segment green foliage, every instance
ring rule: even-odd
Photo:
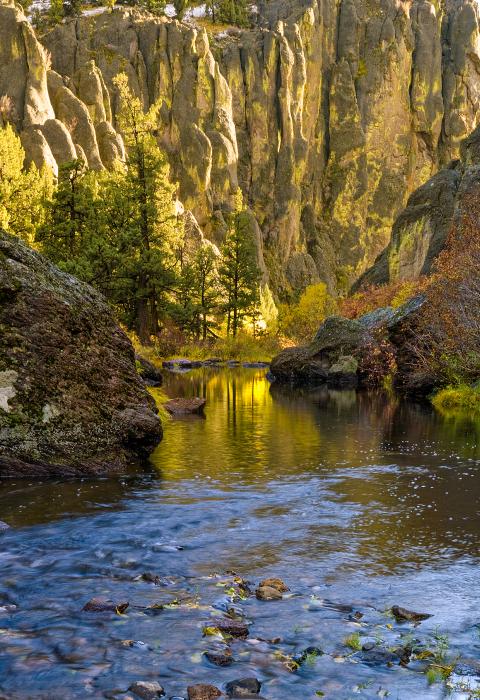
[[[39,172],[33,164],[28,168],[24,168],[25,153],[19,137],[15,133],[11,125],[7,123],[6,127],[0,128],[0,227],[32,244],[37,227],[42,223],[44,215],[43,200],[51,192],[53,185],[53,174],[46,168]]]
[[[456,386],[449,386],[438,391],[432,398],[432,403],[437,410],[446,413],[460,411],[476,412],[480,411],[480,387],[472,386],[465,384],[460,384]]]
[[[92,255],[90,249],[95,221],[95,205],[97,184],[95,174],[88,172],[82,160],[75,160],[60,167],[59,172],[58,185],[46,206],[46,220],[37,233],[37,240],[41,243],[44,254],[65,270],[89,282],[95,280],[95,272],[91,269]]]
[[[215,335],[213,331],[217,328],[216,316],[218,309],[220,294],[220,287],[218,271],[218,255],[213,246],[207,243],[202,243],[191,259],[182,265],[180,280],[177,290],[176,299],[177,303],[173,310],[173,316],[184,330],[189,330],[194,337],[206,341],[207,337]]]
[[[362,648],[361,638],[358,632],[355,632],[344,639],[344,644],[350,648],[355,651],[360,651]]]
[[[214,17],[214,21],[227,24],[231,24],[239,26],[247,26],[248,22],[248,7],[247,0],[215,0]]]
[[[173,0],[173,4],[175,8],[177,17],[180,21],[182,19],[184,14],[186,10],[189,6],[190,4],[189,0]]]
[[[237,209],[229,218],[229,226],[225,241],[221,249],[221,261],[219,269],[219,280],[225,299],[222,307],[227,317],[227,334],[231,334],[235,337],[244,323],[246,316],[256,315],[259,302],[259,294],[260,272],[258,267],[256,246],[250,224],[250,220],[239,199]]]
[[[137,0],[136,4],[141,7],[147,10],[153,14],[160,15],[164,14],[165,9],[166,5],[166,0]]]
[[[63,0],[63,17],[77,17],[81,15],[82,9],[82,4],[83,4],[82,0]]]
[[[261,336],[255,337],[250,333],[240,330],[236,336],[220,337],[214,340],[208,341],[206,343],[195,341],[183,345],[178,344],[173,348],[166,352],[163,343],[163,337],[158,338],[158,352],[161,357],[180,356],[199,360],[216,357],[222,360],[255,361],[269,361],[280,352],[281,346],[276,336]]]
[[[100,288],[116,307],[122,321],[137,332],[143,344],[148,344],[152,335],[158,334],[160,321],[169,303],[169,296],[176,283],[178,266],[175,255],[183,230],[177,219],[175,208],[175,189],[169,180],[169,167],[152,134],[156,124],[157,106],[152,107],[145,115],[139,99],[131,95],[126,76],[122,73],[115,80],[121,106],[118,117],[127,152],[126,163],[117,165],[112,172],[95,173],[87,170],[81,160],[67,164],[61,171],[58,187],[47,207],[47,220],[37,236],[45,253],[61,267]]]
[[[280,330],[288,337],[299,343],[311,341],[323,320],[335,311],[335,301],[328,293],[326,285],[323,282],[307,287],[301,296],[298,303],[294,305],[281,307],[279,321]]]

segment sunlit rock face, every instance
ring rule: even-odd
[[[111,165],[115,159],[124,156],[123,142],[112,126],[109,96],[100,73],[93,62],[89,62],[76,74],[74,83],[50,70],[50,55],[37,39],[20,6],[9,0],[0,0],[0,122],[11,121],[20,133],[28,162],[33,162],[39,167],[46,163],[57,174],[59,165],[79,157],[84,158],[92,169],[100,170]]]
[[[410,280],[432,272],[436,258],[443,248],[453,225],[461,227],[465,214],[471,205],[471,199],[480,197],[480,125],[462,143],[460,149],[460,159],[454,161],[446,168],[441,170],[411,195],[404,210],[400,212],[393,225],[391,238],[388,244],[372,265],[354,284],[353,291],[373,285],[380,285],[395,281]]]
[[[0,477],[66,475],[96,475],[122,472],[131,463],[147,456],[161,439],[162,430],[155,406],[136,370],[133,348],[129,340],[116,324],[104,299],[92,288],[60,270],[15,238],[0,231]]]
[[[223,227],[223,212],[231,207],[238,184],[257,221],[272,287],[286,293],[322,279],[334,290],[346,286],[368,268],[389,241],[392,224],[413,191],[459,154],[460,141],[475,128],[479,103],[480,41],[478,5],[470,0],[444,4],[422,0],[400,2],[393,0],[270,0],[255,30],[225,30],[210,37],[201,28],[124,9],[68,21],[41,39],[51,55],[47,94],[42,86],[42,104],[50,105],[36,123],[57,119],[68,129],[74,148],[84,151],[92,168],[107,166],[123,149],[115,127],[116,99],[112,81],[118,71],[126,71],[132,88],[147,106],[160,99],[159,141],[170,155],[173,175],[180,183],[180,197],[207,235],[216,242]],[[32,144],[32,151],[42,152],[42,137],[53,150],[44,128]],[[0,5],[2,13],[18,13],[10,6]]]

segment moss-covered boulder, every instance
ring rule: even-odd
[[[89,286],[62,272],[18,240],[0,231],[0,476],[94,475],[121,472],[130,463],[147,455],[161,439],[162,430],[155,406],[135,368],[134,352],[129,340],[116,324],[109,308],[101,296]]]
[[[328,317],[320,327],[312,342],[306,346],[286,349],[273,359],[270,370],[276,381],[312,385],[328,384],[341,387],[350,387],[362,382],[365,378],[362,368],[368,363],[372,354],[385,343],[389,344],[397,362],[400,384],[404,383],[405,375],[410,371],[406,347],[409,336],[408,330],[424,302],[424,297],[420,295],[413,298],[396,310],[390,307],[378,309],[354,320],[336,316]]]

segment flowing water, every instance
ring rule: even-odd
[[[479,427],[474,421],[441,417],[426,406],[354,391],[295,391],[269,385],[264,370],[199,370],[166,376],[165,391],[171,396],[206,396],[206,418],[171,419],[150,468],[118,479],[45,483],[11,482],[0,484],[0,518],[12,526],[0,538],[0,698],[120,698],[134,680],[159,680],[169,696],[185,697],[189,684],[207,682],[224,689],[226,681],[253,675],[263,682],[261,696],[270,700],[329,698],[443,698],[448,691],[442,683],[429,684],[424,672],[432,657],[402,665],[387,663],[344,645],[348,636],[388,653],[399,645],[431,650],[439,666],[461,656],[464,675],[454,675],[452,683],[476,688],[475,671],[480,655],[479,568]],[[225,649],[225,640],[201,633],[224,616],[230,606],[249,622],[249,639],[229,641],[234,663],[226,668],[212,665],[202,652]],[[267,602],[251,597],[231,602],[235,574],[255,584],[268,575],[282,578],[292,590],[281,601]],[[131,603],[126,614],[81,612],[83,606],[93,595]],[[419,625],[400,624],[386,611],[394,604],[433,615]],[[289,659],[311,645],[326,652],[289,671]],[[160,577],[158,585],[138,579],[145,571]],[[452,698],[468,698],[472,693],[455,691]]]

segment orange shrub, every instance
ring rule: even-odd
[[[402,280],[391,282],[385,285],[371,286],[364,290],[356,293],[350,297],[342,299],[339,303],[339,310],[340,314],[348,318],[353,319],[357,318],[378,308],[389,306],[396,308],[400,306],[410,298],[422,291],[424,291],[428,283],[428,279],[424,277],[414,280]]]

